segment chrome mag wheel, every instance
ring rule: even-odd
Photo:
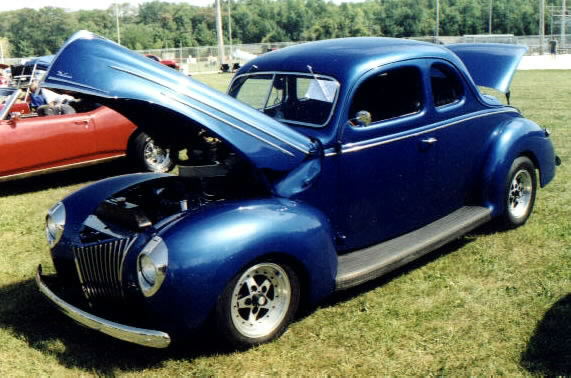
[[[502,226],[509,229],[523,225],[532,213],[537,189],[537,179],[535,173],[535,167],[532,161],[528,157],[520,156],[513,161],[507,177],[506,176],[504,200],[505,208],[504,212],[500,218],[502,222]]]
[[[151,138],[147,138],[144,145],[143,150],[143,160],[149,171],[156,172],[165,172],[169,171],[172,167],[173,163],[171,158],[169,149],[165,149],[155,144],[155,143]]]
[[[508,199],[508,210],[513,218],[521,218],[527,214],[532,202],[533,186],[532,178],[528,170],[524,169],[520,169],[513,177],[510,185]]]
[[[175,162],[169,149],[160,146],[147,134],[141,131],[137,131],[130,142],[127,152],[129,158],[138,169],[149,172],[162,173],[167,172],[174,168]]]
[[[280,266],[274,263],[260,263],[249,268],[240,276],[235,285],[231,297],[231,320],[237,332],[245,337],[254,339],[270,335],[282,325],[289,311],[292,298],[292,286],[287,272]]]

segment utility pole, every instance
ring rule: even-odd
[[[232,45],[232,33],[231,14],[231,0],[228,0],[228,22],[229,36],[229,40],[230,48]]]
[[[434,41],[436,44],[439,36],[439,0],[436,0],[436,16],[435,35],[435,41]]]
[[[566,17],[567,19],[566,10],[566,0],[562,0],[562,9],[561,28],[561,48],[564,48],[566,43],[565,39],[566,37]]]
[[[539,44],[540,54],[542,55],[544,51],[544,35],[545,31],[544,22],[544,16],[545,0],[540,0],[539,19]]]
[[[116,22],[117,42],[119,44],[121,44],[120,35],[119,18],[119,16],[118,3],[115,3]]]
[[[493,4],[493,0],[490,0],[489,5],[489,34],[492,34],[492,14]]]
[[[217,32],[218,50],[218,61],[219,65],[225,64],[224,59],[224,47],[223,43],[222,24],[220,1],[221,0],[216,0],[216,28]]]

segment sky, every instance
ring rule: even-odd
[[[29,8],[36,9],[48,6],[57,7],[71,10],[86,9],[107,9],[116,2],[123,3],[127,2],[135,5],[143,2],[146,0],[98,0],[94,1],[76,0],[24,0],[20,1],[0,0],[0,11],[17,10],[15,9]],[[185,2],[197,6],[203,6],[212,4],[215,0],[163,0],[161,1],[174,2]],[[363,0],[332,0],[336,3],[347,2],[354,2],[365,1]]]

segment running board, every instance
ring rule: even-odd
[[[373,246],[342,255],[338,257],[338,271],[336,279],[336,290],[342,290],[350,288],[379,277],[400,267],[432,251],[482,225],[491,219],[491,210],[485,207],[465,206],[434,222],[412,232]]]

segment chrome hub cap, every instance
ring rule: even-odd
[[[532,178],[527,170],[519,170],[514,176],[510,186],[510,190],[508,198],[508,209],[513,218],[518,218],[525,216],[531,203],[532,193]]]
[[[287,274],[279,265],[271,263],[264,263],[253,266],[245,271],[239,279],[232,293],[231,314],[233,325],[244,336],[254,338],[266,336],[278,328],[288,312],[291,298],[291,286]]]
[[[156,145],[153,140],[148,140],[145,145],[143,153],[144,155],[144,160],[151,170],[155,171],[162,172],[167,170],[170,164],[170,158],[168,149],[164,149]]]

